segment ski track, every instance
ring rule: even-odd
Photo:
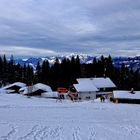
[[[58,126],[34,125],[30,128],[32,129],[27,129],[27,132],[23,133],[23,135],[18,135],[19,130],[17,125],[6,124],[9,126],[10,130],[6,135],[0,137],[0,140],[64,140],[66,139],[64,133],[65,128],[67,128],[66,126],[62,126],[60,125]],[[90,140],[97,140],[97,134],[96,127],[89,126],[87,129],[88,131],[87,136],[86,133],[87,132],[81,131],[85,129],[82,129],[78,126],[73,126],[73,127],[68,129],[70,135],[69,139],[72,140],[83,140],[83,134],[85,137],[85,139]],[[132,135],[138,140],[140,139],[140,129],[136,124],[135,126],[129,125],[121,125],[120,128],[122,130],[127,133],[125,134]],[[103,129],[104,129],[109,132],[114,131],[114,133],[117,133],[116,130],[110,130],[112,129],[107,126],[104,126],[98,125],[98,128]],[[120,132],[119,130],[118,132]],[[69,131],[70,130],[72,131]]]
[[[15,135],[17,131],[15,127],[13,125],[9,124],[8,124],[11,129],[7,134],[8,135],[2,136],[1,135],[0,140],[14,140],[12,139],[14,135]]]
[[[135,136],[137,139],[140,139],[140,128],[137,126],[127,125],[125,126],[121,126],[121,128],[125,130],[126,132],[127,130],[127,134],[128,133]]]
[[[28,138],[33,138],[31,137],[35,138],[34,135],[36,134],[37,128],[39,126],[36,125],[32,127],[32,128],[26,135],[19,138],[17,139],[20,140],[28,140]]]
[[[96,132],[94,128],[89,128],[89,132],[90,132],[89,136],[89,140],[97,140],[96,136]]]
[[[40,126],[36,125],[32,127],[32,128],[26,135],[19,138],[16,140],[31,140],[29,139],[33,140],[31,139],[36,140],[44,140],[48,139],[57,140],[61,140],[61,132],[62,128],[61,127],[57,127],[53,128],[45,126]]]
[[[73,130],[72,137],[73,135],[73,140],[81,140],[80,135],[80,127],[76,127],[78,128],[74,128]]]

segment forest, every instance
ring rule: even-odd
[[[81,64],[80,61],[79,56],[75,57],[74,56],[70,59],[64,58],[60,64],[58,57],[57,59],[57,56],[55,62],[52,66],[47,60],[44,60],[40,65],[39,61],[35,70],[34,70],[32,66],[28,65],[21,66],[20,64],[15,64],[13,55],[10,59],[7,59],[5,55],[1,55],[0,58],[0,86],[2,86],[15,82],[23,82],[27,84],[27,85],[31,85],[37,83],[43,83],[49,85],[54,90],[55,90],[59,87],[63,87],[68,88],[77,83],[76,78],[100,77],[110,77],[112,81],[116,84],[117,88],[118,89],[125,90],[129,90],[134,87],[134,90],[140,90],[140,74],[136,71],[131,70],[133,69],[128,69],[123,63],[120,69],[113,66],[112,58],[110,55],[107,57],[102,56],[98,59],[94,58],[91,64]]]

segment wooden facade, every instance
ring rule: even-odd
[[[111,98],[111,101],[115,103],[121,103],[134,104],[140,104],[140,99],[136,99],[122,98]]]
[[[24,95],[31,96],[42,96],[40,95],[44,92],[47,92],[41,89],[37,89],[39,90],[36,90],[26,94]]]
[[[92,100],[96,99],[96,91],[88,91],[90,92],[86,91],[84,92],[78,92],[78,98],[82,99],[83,100]]]
[[[96,97],[97,98],[103,96],[107,98],[109,98],[113,97],[113,91],[105,92],[99,92],[101,91],[97,92]]]

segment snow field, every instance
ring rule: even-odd
[[[109,102],[101,103],[97,100],[95,102],[91,101],[77,102],[73,102],[66,100],[62,102],[62,103],[53,99],[37,98],[34,97],[28,98],[25,96],[20,95],[16,95],[0,94],[0,140],[140,140],[140,106],[138,105],[118,104],[114,104]]]

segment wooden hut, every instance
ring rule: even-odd
[[[140,91],[134,91],[132,94],[131,91],[114,91],[113,94],[113,98],[112,96],[111,101],[113,101],[115,103],[121,103],[136,104],[140,104]]]

